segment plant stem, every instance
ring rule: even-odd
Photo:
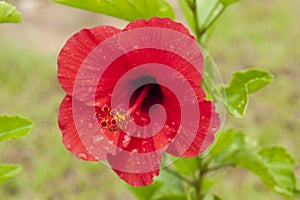
[[[193,13],[194,20],[195,24],[195,35],[198,42],[200,45],[200,37],[199,39],[200,34],[201,30],[200,32],[199,25],[198,16],[197,7],[196,0],[194,0],[194,6],[192,7],[190,7]]]
[[[225,10],[225,6],[223,6],[220,11],[219,13],[218,11],[218,13],[208,25],[207,24],[201,33],[200,31],[200,39],[207,31],[219,18],[223,13]]]
[[[223,13],[225,9],[225,5],[224,7],[223,5],[219,13],[207,24],[209,25],[204,25],[208,22],[206,21],[203,25],[203,27],[200,26],[198,18],[197,5],[196,0],[194,0],[194,6],[190,6],[191,11],[192,9],[195,25],[195,35],[197,40],[200,45],[205,46],[202,40],[203,35],[207,32],[207,31],[219,18]],[[212,17],[215,11],[218,7],[218,1],[214,6],[212,10],[207,19],[208,20]]]
[[[225,163],[225,164],[214,166],[206,169],[206,172],[209,172],[216,171],[223,168],[230,167],[234,167],[235,165],[231,163]]]
[[[209,25],[206,25],[213,16],[215,12],[215,11],[218,7],[220,5],[219,1],[216,1],[216,2],[213,8],[209,14],[205,22],[204,21],[204,26],[206,29],[209,28]]]
[[[196,183],[181,175],[175,171],[169,168],[165,168],[165,171],[175,176],[188,184],[194,186],[196,185]]]
[[[207,168],[207,164],[203,162],[203,160],[199,158],[198,159],[198,165],[199,169],[198,176],[197,184],[195,188],[196,190],[196,200],[203,200],[204,196],[204,193],[203,195],[202,190],[204,175],[206,174]]]

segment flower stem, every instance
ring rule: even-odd
[[[198,15],[197,9],[196,0],[194,0],[194,6],[192,7],[190,7],[193,13],[193,16],[195,24],[195,35],[198,42],[199,44],[200,42],[200,37],[199,39],[200,34],[200,30],[199,26]]]
[[[207,169],[207,165],[208,164],[204,163],[202,159],[198,158],[198,167],[199,169],[198,174],[198,178],[196,188],[195,186],[196,192],[196,200],[203,200],[204,198],[204,193],[203,195],[202,191],[204,176],[206,173]]]
[[[220,5],[219,1],[216,1],[216,2],[213,7],[206,20],[204,23],[205,30],[206,29],[208,29],[212,24],[211,22],[215,19],[214,17],[212,21],[211,18],[213,17],[216,10],[219,6]]]
[[[204,30],[200,32],[200,37],[199,35],[200,39],[207,31],[219,18],[223,13],[225,10],[225,6],[223,6],[220,11],[213,19],[213,20],[210,21],[208,25],[206,25],[204,29],[202,29]]]
[[[194,6],[192,7],[190,6],[191,11],[192,9],[195,25],[195,35],[197,40],[200,45],[204,46],[204,42],[203,44],[202,38],[210,27],[216,22],[223,13],[225,9],[225,6],[223,5],[220,11],[220,13],[219,11],[215,17],[214,14],[214,13],[220,4],[217,2],[214,6],[206,21],[203,25],[204,26],[200,26],[199,21],[199,16],[198,16],[196,0],[194,0]],[[213,18],[210,22],[209,20],[213,17]]]
[[[211,172],[216,171],[223,168],[230,167],[234,167],[235,165],[231,163],[225,163],[225,164],[213,166],[214,167],[207,168],[206,172]]]
[[[181,175],[175,171],[169,168],[165,168],[165,171],[175,176],[181,180],[185,182],[190,185],[195,186],[196,184],[196,183],[185,177]]]

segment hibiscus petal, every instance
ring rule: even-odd
[[[171,67],[178,72],[187,80],[191,80],[200,84],[202,78],[201,71],[196,69],[190,62],[183,57],[175,53],[160,49],[146,48],[148,49],[142,49],[134,50],[122,55],[111,63],[108,67],[103,74],[101,78],[101,85],[105,85],[107,87],[112,89],[125,73],[137,67],[141,66],[145,64],[154,63],[160,64]],[[152,70],[147,72],[147,74],[135,74],[141,76],[151,76],[153,73],[153,71],[159,71],[159,69],[155,68]],[[99,89],[108,91],[110,89],[104,88],[97,88]],[[201,62],[201,58],[198,58],[197,62]],[[100,93],[100,91],[97,91],[96,94]]]
[[[78,32],[71,37],[66,43],[60,52],[58,58],[58,78],[61,85],[68,95],[73,96],[73,89],[75,78],[82,64],[85,59],[94,48],[106,39],[120,32],[120,30],[114,27],[108,26],[99,26],[89,29],[84,29]]]
[[[164,150],[162,150],[155,152],[150,153],[152,154],[145,153],[131,152],[124,151],[125,150],[116,155],[112,155],[110,154],[106,157],[109,163],[112,168],[117,174],[119,177],[128,183],[132,186],[136,187],[141,186],[146,186],[153,182],[153,177],[159,175],[160,164]]]
[[[61,129],[63,136],[62,140],[66,148],[78,157],[84,160],[93,161],[97,160],[88,152],[88,151],[83,144],[78,134],[74,123],[72,111],[72,99],[70,96],[66,96],[63,100],[60,106],[59,116],[58,118],[59,128]]]
[[[158,79],[158,81],[165,79],[169,74],[160,73],[159,66],[151,68],[143,73],[138,73],[134,76],[131,76],[127,79],[123,77],[128,71],[132,72],[133,67],[149,63],[161,63],[172,68],[177,72],[181,74],[184,80],[190,82],[191,86],[199,88],[196,95],[199,100],[205,100],[205,94],[201,89],[199,85],[201,80],[201,76],[198,71],[194,69],[192,65],[184,59],[177,55],[162,50],[150,49],[140,50],[132,51],[118,58],[106,69],[101,78],[99,85],[103,85],[106,87],[98,87],[96,93],[96,99],[100,99],[109,98],[105,101],[110,101],[111,95],[116,87],[116,84],[120,84],[122,88],[115,93],[112,98],[116,98],[123,100],[130,95],[130,90],[133,80],[138,79],[144,76],[149,76],[153,75],[153,77]],[[169,134],[178,128],[180,121],[180,109],[178,101],[172,92],[168,92],[164,90],[166,94],[162,94],[166,97],[162,105],[165,107],[168,117],[165,128],[154,136],[153,140],[155,144],[155,149],[158,149],[168,144],[174,137],[174,133],[172,136]],[[145,140],[138,138],[133,138],[132,144],[136,144],[134,148],[145,148],[144,145],[139,145]],[[183,81],[176,76],[173,81],[172,85],[179,85],[174,83]],[[135,123],[139,121],[137,116],[133,115]],[[151,148],[147,152],[153,151]],[[158,78],[157,74],[161,74]],[[128,104],[127,100],[124,104]],[[141,117],[145,117],[142,113]],[[160,116],[156,114],[156,118]],[[126,79],[122,82],[121,79]],[[98,104],[104,104],[99,102],[98,102]],[[193,82],[199,82],[196,84]]]
[[[190,33],[188,29],[180,23],[175,22],[173,21],[169,18],[163,18],[153,17],[152,19],[146,20],[142,19],[130,22],[124,29],[124,31],[130,30],[133,29],[148,27],[155,27],[168,29],[177,31],[178,32],[182,33],[192,38],[194,38]]]
[[[183,157],[194,157],[205,151],[210,144],[214,141],[214,135],[219,128],[220,124],[220,122],[219,115],[216,113],[215,108],[212,102],[210,101],[199,102],[200,112],[200,118],[198,131],[196,137],[195,137],[193,142],[182,156]]]
[[[106,154],[110,152],[114,152],[116,147],[112,143],[117,141],[118,137],[111,134],[109,139],[102,130],[98,123],[97,119],[94,118],[95,108],[90,106],[87,106],[79,101],[67,95],[63,100],[60,107],[58,120],[59,126],[62,132],[63,136],[62,140],[66,148],[74,154],[81,159],[91,161],[101,160],[106,158]]]
[[[200,117],[199,121],[198,130],[197,132],[194,136],[194,138],[191,144],[189,144],[188,148],[181,148],[184,146],[182,142],[184,138],[179,138],[178,141],[180,142],[174,141],[174,142],[170,144],[169,149],[168,147],[167,152],[175,156],[180,157],[194,157],[205,151],[209,145],[213,142],[214,138],[214,135],[219,128],[220,124],[220,122],[219,115],[216,113],[215,108],[212,102],[210,101],[201,101],[200,103],[199,101],[200,113]]]
[[[159,175],[159,170],[153,171],[154,172],[140,173],[130,173],[117,170],[114,170],[119,177],[130,185],[134,187],[146,186],[152,183],[154,177]]]
[[[203,57],[197,43],[184,26],[178,23],[173,22],[169,19],[164,19],[154,18],[143,24],[144,20],[139,20],[129,24],[135,25],[128,29],[125,29],[112,37],[108,38],[91,51],[81,63],[81,69],[76,71],[77,75],[70,76],[70,79],[74,79],[71,85],[73,88],[72,96],[76,97],[79,100],[84,102],[88,105],[100,104],[109,101],[109,95],[111,95],[111,89],[120,78],[123,75],[130,70],[143,64],[150,63],[159,63],[173,68],[183,75],[186,80],[193,80],[200,83],[202,79],[203,65]]]

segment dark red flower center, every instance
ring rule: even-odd
[[[96,110],[95,117],[98,121],[102,128],[110,130],[112,132],[117,131],[123,128],[126,128],[130,123],[134,121],[137,125],[142,126],[147,126],[150,122],[150,118],[148,114],[150,107],[155,104],[161,104],[163,101],[163,93],[159,84],[155,83],[156,81],[154,77],[144,76],[131,81],[130,85],[134,86],[137,85],[143,85],[138,87],[131,96],[129,102],[129,111],[119,110],[118,111],[112,110],[109,106],[105,105],[101,107],[96,106]],[[141,84],[144,82],[151,82],[146,84]]]
[[[150,82],[152,83],[145,84],[136,89],[129,100],[130,114],[134,119],[135,123],[140,126],[145,126],[149,124],[150,123],[150,119],[148,114],[149,112],[150,107],[155,104],[161,104],[163,101],[163,93],[159,84],[155,83],[157,81],[152,77],[145,76],[133,81],[133,84],[140,85],[142,84],[138,83],[142,81]]]

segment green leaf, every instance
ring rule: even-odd
[[[129,190],[133,193],[138,200],[174,200],[172,199],[181,200],[186,200],[181,180],[177,177],[164,170],[162,170],[161,169],[159,177],[155,177],[155,181],[150,185],[146,187],[139,187],[137,188],[128,186]]]
[[[25,135],[29,133],[30,132],[34,125],[34,123],[28,119],[23,117],[15,116],[0,116],[0,141],[8,139],[14,139]]]
[[[280,147],[276,146],[278,147],[264,148],[260,151],[259,150],[259,154],[264,160],[267,164],[272,165],[274,170],[291,169],[293,169],[296,165],[294,160],[293,159],[287,152],[284,148]]]
[[[294,194],[298,194],[299,193],[299,189],[297,187],[297,181],[293,171],[296,166],[296,164],[292,157],[290,155],[285,149],[281,147],[275,146],[276,147],[264,148],[258,152],[259,155],[270,169],[271,173],[274,177],[277,185],[272,188],[275,192],[288,196],[294,196]]]
[[[210,153],[210,156],[216,161],[214,162],[221,163],[228,162],[234,152],[240,149],[246,148],[250,148],[250,143],[246,141],[244,134],[242,132],[231,129],[230,129],[221,133],[216,143]]]
[[[155,177],[155,182],[150,185],[146,187],[140,187],[136,188],[128,186],[130,191],[135,195],[138,200],[174,200],[172,199],[181,200],[186,200],[181,180],[177,177],[164,170],[161,170],[159,177]]]
[[[202,183],[202,187],[201,189],[203,194],[206,195],[210,192],[214,185],[220,181],[221,180],[222,180],[224,175],[222,174],[216,174],[218,175],[209,176],[205,176]]]
[[[0,182],[6,181],[8,179],[16,175],[21,171],[22,167],[18,165],[2,164],[0,164]]]
[[[161,187],[162,187],[163,183],[157,181],[146,187],[132,187],[127,184],[126,184],[129,191],[133,193],[135,197],[139,200],[147,200],[151,197],[152,197],[155,192]]]
[[[222,200],[219,196],[215,195],[213,196],[213,200]]]
[[[17,22],[21,22],[22,18],[22,16],[20,12],[16,10],[16,7],[10,4],[3,1],[0,1],[0,23],[8,22],[17,23]]]
[[[258,152],[253,151],[244,149],[235,152],[231,158],[231,161],[238,166],[242,167],[258,175],[266,185],[275,192],[282,195],[289,197],[293,197],[300,191],[297,187],[297,182],[295,176],[293,172],[293,168],[295,167],[295,163],[291,157],[284,148],[280,147],[272,147],[270,148],[265,148]]]
[[[297,187],[297,182],[293,170],[295,166],[295,162],[283,147],[276,147],[264,148],[258,151],[256,144],[245,137],[244,133],[230,129],[221,134],[216,144],[210,153],[210,158],[216,166],[210,168],[210,169],[215,168],[219,169],[229,164],[229,166],[238,166],[250,171],[258,175],[267,187],[280,194],[289,197],[293,197],[299,193],[299,189]]]
[[[178,173],[179,172],[181,174],[187,175],[191,174],[196,171],[198,170],[199,166],[199,162],[198,157],[193,157],[195,158],[179,158],[175,160],[174,165]]]
[[[197,199],[197,193],[195,187],[189,187],[187,193],[187,198],[185,199],[189,200],[193,200]]]
[[[168,172],[164,170],[163,169],[160,173],[160,177],[159,175],[156,179],[156,181],[162,183],[162,186],[156,191],[155,192],[151,198],[148,199],[152,200],[175,200],[173,199],[180,200],[186,200],[186,197],[183,189],[182,182],[179,178]]]
[[[190,8],[194,8],[195,6],[195,0],[185,0],[188,4]]]
[[[235,72],[229,86],[225,87],[225,91],[226,95],[225,105],[227,109],[233,116],[238,117],[243,117],[248,104],[248,95],[261,89],[273,81],[273,77],[269,72],[261,70],[251,69],[246,71],[240,72]]]
[[[237,2],[240,0],[218,0],[225,6],[229,6],[229,5]]]
[[[168,17],[174,19],[175,17],[174,12],[171,6],[163,0],[142,0],[144,1],[138,0],[83,0],[51,0],[54,2],[66,5],[91,11],[98,13],[104,14],[131,21],[143,18],[148,19],[154,16],[163,17]]]

